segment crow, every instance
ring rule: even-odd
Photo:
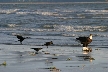
[[[20,35],[14,35],[17,36],[18,40],[18,42],[19,40],[22,45],[22,41],[27,38],[30,38],[28,37],[24,37]]]

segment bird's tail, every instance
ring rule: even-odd
[[[31,37],[24,37],[24,39],[29,39]]]
[[[76,38],[76,40],[79,40],[79,38]]]
[[[76,37],[76,40],[74,41],[80,42],[78,37],[77,39]]]
[[[45,44],[41,45],[43,46],[47,45]]]

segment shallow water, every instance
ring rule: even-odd
[[[0,67],[0,71],[5,72],[10,72],[8,71],[14,72],[18,72],[20,69],[20,72],[26,72],[26,71],[30,72],[34,71],[41,72],[46,71],[46,72],[51,71],[43,68],[53,67],[55,66],[61,70],[61,72],[71,72],[72,70],[75,72],[86,72],[88,69],[88,72],[103,72],[101,71],[107,72],[107,68],[108,68],[107,64],[107,60],[108,36],[108,32],[107,34],[108,28],[107,20],[108,16],[108,9],[107,11],[108,4],[106,3],[67,3],[47,4],[43,3],[45,4],[0,4],[0,55],[0,64],[2,64],[5,60],[7,64],[6,66],[1,65]],[[90,53],[88,53],[82,52],[82,46],[74,39],[79,36],[89,36],[89,34],[93,34],[93,40],[91,44],[88,45],[94,50]],[[20,45],[20,41],[19,43],[18,40],[14,35],[17,35],[15,34],[19,34],[25,37],[31,37],[23,41],[23,45]],[[45,46],[41,46],[48,41],[53,41],[54,44],[48,48]],[[38,48],[38,47],[43,49],[39,51],[39,53],[35,55],[34,53],[35,51],[29,48]],[[85,58],[84,56],[92,57],[96,60],[90,60]],[[69,62],[67,59],[70,58]],[[46,53],[51,53],[49,54],[44,54]],[[53,63],[48,63],[51,62]]]
[[[41,45],[47,41],[51,41],[52,40],[56,46],[59,45],[64,45],[69,46],[78,44],[79,43],[75,42],[75,38],[79,36],[89,36],[89,34],[93,34],[93,42],[89,45],[98,46],[108,46],[107,42],[108,40],[108,32],[107,34],[108,29],[107,18],[108,18],[107,3],[57,3],[45,4],[47,3],[39,4],[35,3],[37,4],[0,4],[0,36],[4,38],[2,38],[0,39],[0,43],[3,44],[18,44],[16,37],[13,35],[18,34],[30,37],[30,39],[26,39],[23,44],[29,45],[27,44],[34,45]]]

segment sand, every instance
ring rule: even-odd
[[[108,72],[108,54],[107,48],[102,48],[92,47],[93,51],[91,52],[84,52],[82,51],[82,47],[74,46],[68,46],[70,47],[64,46],[49,46],[49,48],[48,48],[44,46],[39,46],[21,45],[9,45],[1,44],[0,51],[0,72],[103,72]],[[38,54],[32,49],[29,48],[36,48],[34,47],[39,48],[43,48],[38,53]]]

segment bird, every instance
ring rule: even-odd
[[[53,44],[53,42],[51,40],[50,42],[45,42],[47,43],[43,44],[47,46],[47,49],[49,45]]]
[[[33,49],[37,52],[36,53],[37,55],[39,50],[44,49],[42,48],[30,48]]]
[[[87,47],[89,43],[90,44],[92,41],[92,35],[91,33],[89,37],[84,37],[86,36],[77,38],[75,39],[80,42],[82,45],[83,43],[83,50],[86,50],[84,51],[88,50],[92,50],[92,49]]]
[[[22,41],[27,38],[30,38],[28,37],[24,37],[20,35],[14,35],[17,36],[18,40],[18,42],[19,40],[22,45]]]

